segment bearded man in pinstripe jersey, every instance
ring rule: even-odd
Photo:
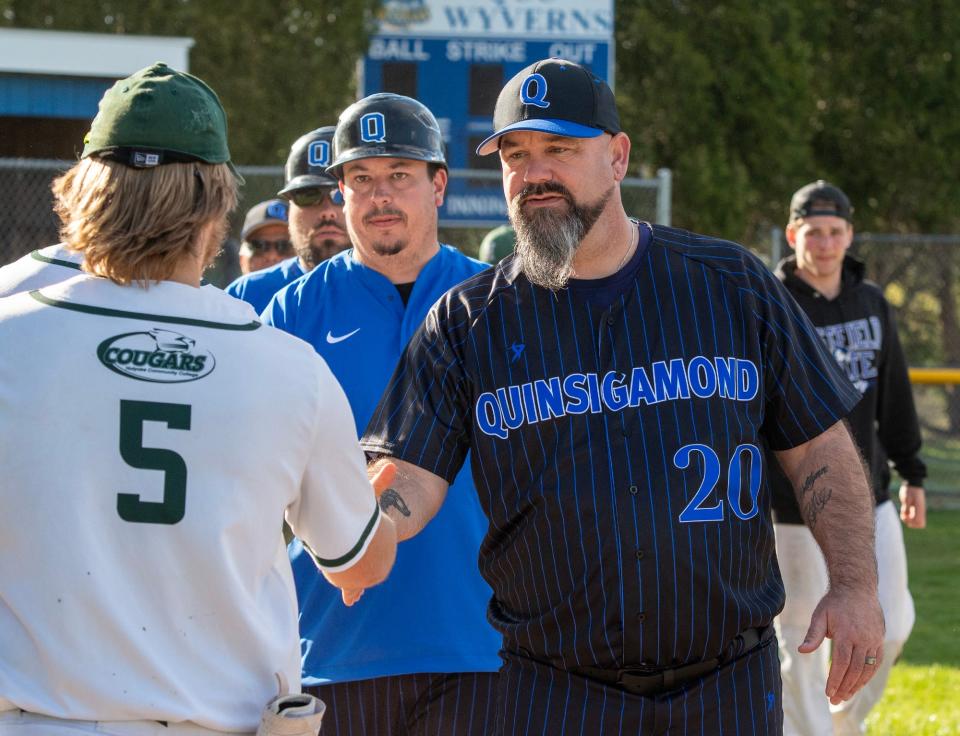
[[[630,142],[620,127],[612,91],[604,82],[574,62],[551,59],[533,64],[509,81],[497,101],[493,133],[477,153],[500,153],[505,194],[517,235],[516,253],[451,290],[435,305],[408,346],[362,441],[367,453],[394,460],[401,469],[384,508],[397,522],[401,539],[415,534],[434,515],[468,452],[479,500],[491,523],[480,553],[480,570],[494,590],[488,616],[504,637],[496,719],[496,733],[774,734],[783,732],[779,667],[771,622],[785,600],[775,558],[764,448],[769,447],[792,481],[806,522],[825,552],[832,584],[814,614],[804,648],[814,649],[829,635],[835,655],[826,693],[836,702],[848,698],[869,679],[881,653],[883,621],[877,600],[870,491],[843,419],[859,398],[800,309],[760,261],[736,244],[631,219],[623,209],[618,186],[628,170]]]

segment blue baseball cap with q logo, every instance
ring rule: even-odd
[[[511,131],[522,130],[535,131],[576,138],[591,138],[606,133],[615,134],[621,132],[620,123],[613,92],[605,82],[583,66],[563,59],[552,58],[536,62],[522,70],[506,84],[497,99],[493,120],[495,132],[481,143],[476,151],[480,155],[487,155],[498,151],[501,136]]]

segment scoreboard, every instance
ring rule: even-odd
[[[613,86],[613,0],[386,0],[380,13],[378,31],[373,37],[360,69],[360,96],[386,91],[412,96],[427,105],[439,120],[444,139],[448,164],[453,172],[440,218],[444,226],[491,227],[506,221],[506,206],[501,189],[497,156],[479,157],[475,153],[476,146],[492,132],[492,116],[497,94],[509,78],[538,59],[558,56],[584,65]]]

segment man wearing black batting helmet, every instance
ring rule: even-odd
[[[504,637],[494,733],[775,734],[782,732],[781,685],[772,621],[785,599],[775,560],[764,445],[771,447],[793,483],[805,519],[826,556],[832,584],[813,616],[808,646],[833,636],[834,658],[827,693],[836,702],[848,698],[869,679],[881,650],[884,624],[877,599],[871,500],[859,458],[842,419],[859,398],[798,306],[759,260],[734,243],[629,219],[622,206],[619,186],[628,171],[630,140],[621,130],[613,93],[605,83],[574,62],[552,59],[534,63],[509,81],[497,99],[493,132],[478,153],[499,153],[505,194],[517,238],[515,254],[451,290],[435,305],[406,350],[361,443],[369,453],[396,459],[400,467],[386,511],[397,520],[401,539],[417,533],[441,507],[450,481],[469,457],[480,500],[490,522],[479,564],[494,593],[488,615]]]
[[[343,216],[343,200],[335,179],[325,171],[331,162],[332,140],[335,126],[325,126],[306,133],[294,142],[285,166],[285,185],[277,194],[289,203],[288,222],[289,236],[296,254],[272,267],[239,277],[226,288],[227,293],[250,303],[259,314],[275,293],[288,284],[311,270],[320,262],[350,247]]]
[[[388,583],[365,592],[358,605],[346,610],[338,596],[328,594],[307,551],[296,541],[290,548],[300,610],[303,685],[307,691],[324,699],[329,708],[324,733],[340,736],[436,736],[489,736],[500,638],[484,617],[491,591],[476,567],[486,521],[467,471],[455,478],[448,505],[432,527],[402,549]],[[344,198],[344,214],[353,249],[334,256],[276,294],[264,312],[264,321],[306,340],[324,358],[348,396],[359,433],[367,423],[408,340],[436,300],[450,288],[487,267],[437,240],[438,209],[445,195],[447,171],[440,128],[431,111],[412,98],[386,93],[367,96],[342,112],[333,140],[332,174],[338,178]],[[400,502],[388,493],[379,500],[387,509]]]

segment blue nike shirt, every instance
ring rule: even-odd
[[[257,271],[238,277],[225,288],[226,293],[250,304],[258,314],[262,312],[276,292],[305,274],[297,255],[268,268]]]
[[[362,599],[350,609],[343,605],[339,592],[321,576],[296,539],[290,550],[299,603],[304,686],[414,673],[498,671],[501,637],[485,619],[492,592],[478,571],[478,551],[488,526],[468,470],[455,477],[440,512],[419,535],[399,545],[396,563],[387,581],[366,591]],[[371,417],[405,347],[433,304],[451,287],[489,267],[444,244],[419,274],[405,309],[396,287],[385,276],[355,261],[352,249],[338,254],[277,293],[262,314],[264,321],[310,342],[330,366],[350,401],[359,436]]]

